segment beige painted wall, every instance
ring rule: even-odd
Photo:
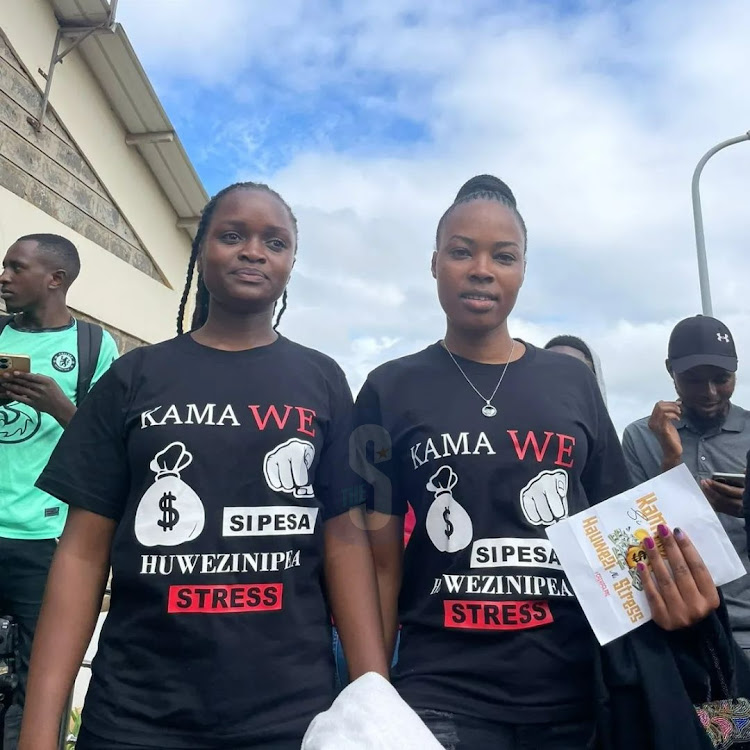
[[[69,237],[80,249],[83,271],[70,293],[70,305],[147,342],[156,342],[174,335],[176,314],[190,250],[190,238],[176,227],[176,214],[140,155],[125,144],[125,131],[112,111],[96,80],[77,51],[72,51],[55,71],[50,100],[57,115],[165,277],[169,286],[165,286],[133,268],[7,190],[0,189],[0,233],[6,245],[22,233],[51,231]],[[42,90],[46,82],[37,69],[47,70],[57,28],[52,9],[46,0],[1,0],[0,5],[0,25],[15,53]]]
[[[14,194],[0,186],[0,233],[4,242],[3,251],[19,236],[30,233],[49,232],[68,237],[78,247],[82,266],[80,276],[71,287],[68,296],[70,306],[138,338],[151,343],[174,337],[177,306],[177,293],[113,255]]]

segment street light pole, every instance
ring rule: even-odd
[[[713,315],[707,262],[699,185],[700,176],[705,165],[712,156],[721,150],[729,146],[743,141],[750,140],[750,131],[742,135],[722,142],[709,150],[700,160],[695,169],[692,180],[692,198],[698,261],[699,279],[703,314],[707,316]]]

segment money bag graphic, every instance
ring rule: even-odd
[[[145,492],[136,511],[134,531],[137,539],[143,546],[176,546],[195,539],[202,533],[205,521],[205,512],[201,500],[191,487],[181,480],[180,473],[193,461],[193,456],[181,442],[174,442],[158,453],[150,463],[150,469],[156,473],[155,483]]]
[[[443,466],[432,476],[425,487],[435,494],[435,498],[428,511],[426,519],[426,529],[430,539],[437,549],[443,552],[456,552],[462,550],[470,544],[473,536],[473,525],[470,517],[467,512],[453,497],[452,491],[458,481],[458,477],[451,467]]]

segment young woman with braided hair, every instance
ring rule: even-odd
[[[274,330],[273,312],[285,293],[297,250],[297,221],[281,197],[265,185],[241,182],[222,191],[206,205],[194,242],[178,322],[180,332],[195,269],[198,273],[196,308],[191,333],[129,353],[97,385],[77,414],[39,481],[39,486],[71,505],[69,519],[55,556],[34,648],[21,750],[54,750],[61,713],[93,629],[111,560],[112,582],[110,610],[101,632],[77,750],[143,750],[156,748],[297,750],[310,719],[328,707],[334,695],[334,667],[331,649],[331,613],[335,618],[353,678],[371,670],[387,675],[373,564],[353,479],[348,475],[352,400],[343,372],[328,356],[289,341]]]
[[[593,373],[583,362],[542,350],[510,335],[508,322],[526,273],[527,230],[511,191],[502,181],[487,175],[469,179],[439,222],[431,269],[446,318],[445,338],[422,351],[382,365],[368,376],[355,405],[359,449],[357,471],[367,480],[373,512],[369,516],[388,654],[401,623],[399,659],[393,673],[394,685],[446,748],[465,750],[572,750],[646,747],[655,750],[694,750],[711,747],[694,710],[717,686],[710,657],[698,658],[704,643],[710,645],[725,670],[727,684],[735,686],[734,646],[725,621],[715,614],[720,595],[685,533],[661,526],[659,532],[675,578],[671,578],[650,537],[643,544],[656,577],[641,576],[655,620],[603,650],[599,649],[544,531],[547,526],[630,487],[622,452]],[[417,517],[408,547],[403,548],[403,519],[409,502]]]
[[[177,323],[177,332],[181,335],[184,331],[184,319],[191,286],[206,232],[217,206],[224,196],[238,190],[261,191],[278,199],[285,207],[294,230],[296,255],[297,220],[292,211],[283,200],[280,195],[267,186],[260,183],[244,182],[231,185],[223,189],[212,198],[203,210],[196,234],[192,244],[191,255],[189,260],[186,281],[179,307]],[[210,294],[199,270],[194,310],[192,319],[191,330],[195,330],[205,325],[209,316]],[[272,327],[276,330],[287,307],[287,290],[285,286],[281,299],[281,306],[277,317]],[[275,313],[277,302],[274,302],[273,311]]]

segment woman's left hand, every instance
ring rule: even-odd
[[[719,606],[719,594],[709,572],[697,551],[685,533],[678,529],[672,532],[664,525],[658,525],[658,539],[648,537],[642,542],[651,567],[650,573],[644,563],[639,563],[638,567],[652,614],[654,622],[662,628],[669,631],[690,627],[704,619]],[[659,551],[660,545],[664,549],[669,567],[665,563]]]

